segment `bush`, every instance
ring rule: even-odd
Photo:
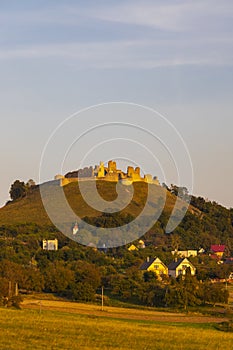
[[[233,332],[233,321],[224,321],[226,322],[222,322],[216,325],[215,328],[221,331],[229,332]]]
[[[3,304],[4,306],[9,308],[10,307],[14,307],[18,309],[21,309],[21,305],[20,304],[22,303],[23,299],[21,295],[17,295],[19,296],[13,296],[9,298],[8,297],[4,297],[3,300]]]

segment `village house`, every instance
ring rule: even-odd
[[[145,248],[145,242],[143,240],[139,240],[138,244],[138,248],[143,249]]]
[[[58,249],[58,241],[57,239],[49,240],[45,240],[45,238],[42,242],[42,246],[43,250],[50,250],[57,251]]]
[[[170,277],[174,277],[175,278],[179,276],[180,275],[185,275],[186,273],[187,268],[190,268],[191,274],[192,275],[194,276],[196,272],[196,269],[190,261],[186,258],[180,258],[173,262],[168,265],[168,273]]]
[[[233,257],[229,257],[225,259],[224,263],[229,265],[233,265]]]
[[[141,265],[140,270],[145,271],[151,271],[155,273],[156,273],[157,276],[168,275],[168,269],[166,265],[157,257],[153,258],[147,258],[147,260]]]
[[[145,242],[143,240],[139,240],[137,244],[135,243],[136,244],[132,244],[128,247],[128,251],[136,251],[140,249],[144,249],[145,247]]]
[[[182,251],[174,250],[173,252],[172,250],[172,255],[176,255],[181,257],[185,257],[187,258],[192,256],[193,257],[197,256],[197,250],[186,250]]]
[[[199,254],[201,254],[205,253],[205,249],[201,247],[198,251]]]
[[[138,251],[138,248],[133,244],[131,244],[128,249],[128,251]]]
[[[214,258],[221,260],[225,251],[225,245],[211,245],[211,249],[210,247],[211,253],[211,257]]]

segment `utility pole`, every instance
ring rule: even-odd
[[[103,312],[104,302],[104,288],[102,285],[101,292],[101,309]]]

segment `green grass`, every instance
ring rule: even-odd
[[[111,349],[124,350],[128,349],[135,350],[143,350],[164,349],[168,350],[183,349],[187,350],[198,349],[232,349],[233,341],[233,334],[223,332],[216,330],[212,324],[194,324],[190,323],[156,322],[148,321],[144,319],[140,320],[135,320],[101,317],[93,315],[82,315],[75,313],[57,311],[43,310],[41,314],[36,310],[25,309],[21,310],[6,309],[0,308],[0,349],[14,350],[15,349],[23,349],[27,350],[32,349],[92,349],[113,350]]]

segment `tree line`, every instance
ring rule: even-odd
[[[17,283],[20,293],[40,292],[53,293],[71,300],[90,301],[96,301],[96,294],[100,292],[100,287],[104,286],[105,294],[111,299],[115,299],[131,303],[150,306],[187,308],[196,305],[204,305],[208,303],[227,302],[228,294],[224,283],[212,283],[211,278],[224,278],[228,276],[231,270],[231,266],[223,264],[221,266],[207,255],[202,255],[190,259],[197,268],[197,274],[195,278],[187,274],[184,278],[173,279],[165,277],[160,281],[153,272],[140,271],[140,266],[147,256],[158,255],[166,265],[174,259],[171,253],[150,245],[143,249],[129,253],[126,247],[113,248],[104,252],[80,245],[59,233],[52,227],[43,228],[33,224],[24,225],[8,227],[0,227],[0,295],[3,304],[5,296],[8,298],[9,280],[12,286]],[[41,249],[41,239],[58,237],[59,245],[59,251],[46,251]]]

